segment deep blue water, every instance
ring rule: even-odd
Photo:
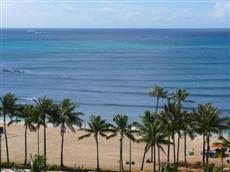
[[[79,110],[88,114],[85,118],[94,113],[103,115],[106,119],[111,120],[113,114],[120,113],[124,113],[129,115],[131,120],[134,120],[146,110],[153,110],[155,104],[155,100],[147,96],[147,92],[156,84],[163,86],[169,91],[175,90],[175,88],[181,87],[187,89],[190,93],[189,99],[202,103],[211,101],[215,106],[220,108],[223,114],[227,114],[230,109],[230,30],[224,29],[185,29],[78,29],[36,29],[28,32],[29,29],[5,29],[1,32],[0,79],[0,96],[10,91],[16,94],[21,98],[25,98],[40,97],[45,95],[51,97],[56,101],[60,101],[63,97],[69,97],[80,104]],[[188,103],[183,106],[190,108],[196,106],[196,103]],[[16,69],[25,73],[16,73]],[[11,72],[2,71],[5,69]],[[165,102],[161,101],[161,105]]]

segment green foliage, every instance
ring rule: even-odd
[[[1,163],[1,167],[8,168],[12,168],[10,167],[14,166],[18,168],[28,167],[30,167],[26,165],[25,167],[25,165],[20,162],[22,161],[16,161],[12,162],[12,161],[8,163],[7,161],[2,161]]]
[[[167,140],[168,136],[167,132],[164,131],[159,123],[160,122],[156,120],[152,123],[145,123],[147,122],[143,120],[143,122],[141,123],[135,123],[134,125],[138,128],[141,135],[141,138],[136,141],[141,142],[143,142],[147,144],[147,148],[148,150],[151,146],[158,145],[161,150],[163,150],[163,147],[160,145],[167,145],[171,143]]]
[[[35,126],[33,124],[35,121],[35,109],[33,105],[26,104],[24,105],[18,105],[17,111],[15,113],[13,117],[12,119],[11,117],[11,121],[8,122],[8,126],[9,126],[14,123],[16,123],[23,122],[25,127],[29,128],[31,132],[32,131],[35,131]]]
[[[48,121],[47,122],[47,118],[49,121],[50,119],[51,114],[53,114],[54,110],[53,100],[45,97],[41,97],[43,98],[39,98],[38,100],[34,100],[35,104],[36,104],[35,109],[36,115],[35,119],[37,126],[38,124],[37,128],[38,127],[41,125],[43,125],[45,128]]]
[[[10,115],[8,116],[12,117],[12,114],[13,116],[17,108],[16,101],[17,101],[17,97],[13,94],[11,93],[7,93],[6,95],[0,98],[0,109],[2,113],[0,114],[5,115]]]
[[[45,158],[41,155],[35,155],[33,159],[32,155],[31,154],[31,172],[41,172],[44,167]]]
[[[75,111],[79,106],[80,105],[76,104],[69,99],[65,99],[59,104],[55,106],[54,107],[53,111],[50,116],[50,122],[51,122],[56,126],[60,126],[65,128],[66,126],[73,132],[75,132],[74,125],[81,127],[82,123],[83,120],[80,117],[84,114],[81,112],[75,112]]]
[[[215,166],[215,164],[209,164],[211,165],[206,165],[203,169],[204,172],[223,172],[223,167],[221,166]]]
[[[167,133],[168,133],[172,138],[176,131],[177,132],[179,133],[183,127],[183,117],[182,119],[184,113],[185,113],[182,109],[176,102],[172,102],[164,105],[164,109],[158,116],[158,120],[159,120],[161,125],[163,126]]]
[[[162,98],[166,98],[167,96],[167,91],[164,91],[164,88],[160,87],[162,86],[156,85],[155,85],[148,94],[148,95],[152,97],[156,97],[157,99]]]
[[[220,114],[219,109],[215,107],[213,107],[211,103],[207,103],[203,105],[201,104],[198,105],[198,106],[194,111],[196,121],[197,131],[200,134],[204,134],[210,135],[213,133],[219,133],[224,130],[228,129],[227,121],[230,120],[226,117],[221,117]]]
[[[133,136],[134,131],[131,130],[132,125],[130,123],[129,125],[128,117],[127,115],[119,114],[118,114],[113,117],[113,122],[114,120],[115,125],[111,125],[111,131],[113,134],[107,137],[107,139],[117,136],[117,134],[120,134],[120,136],[123,140],[124,136],[125,136],[134,141],[135,139],[134,134]]]
[[[60,171],[60,167],[56,165],[50,165],[52,166],[48,166],[47,170],[50,171]]]
[[[82,128],[78,130],[83,131],[84,131],[88,134],[82,135],[84,136],[79,137],[79,140],[89,137],[93,134],[95,139],[97,139],[98,134],[99,135],[103,137],[108,137],[105,133],[110,131],[109,127],[111,126],[110,124],[105,121],[107,120],[102,119],[101,116],[97,115],[92,115],[90,118],[90,122],[88,124],[88,128]]]
[[[189,95],[189,94],[185,89],[181,88],[180,89],[176,89],[176,91],[172,93],[172,99],[174,99],[178,105],[181,105],[181,102],[185,102],[188,100],[186,100]]]
[[[177,168],[173,165],[169,164],[167,164],[161,168],[161,172],[177,172]]]
[[[157,114],[149,111],[145,111],[144,115],[142,116],[140,116],[140,117],[145,124],[149,123],[153,123],[155,120],[157,116]]]

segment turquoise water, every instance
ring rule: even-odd
[[[81,105],[79,110],[85,112],[87,117],[93,113],[98,113],[110,120],[115,113],[127,113],[133,121],[146,110],[153,110],[156,101],[146,95],[152,86],[158,84],[164,87],[169,91],[175,90],[175,88],[182,87],[188,90],[191,94],[189,99],[202,103],[210,101],[221,109],[222,114],[226,115],[230,108],[230,31],[225,29],[189,29],[185,30],[181,29],[73,29],[36,29],[32,32],[27,29],[4,29],[1,34],[2,49],[0,59],[0,85],[1,95],[9,91],[18,95],[22,101],[28,101],[34,97],[47,96],[52,97],[55,101],[59,101],[65,97],[69,97]],[[185,107],[189,109],[197,105],[196,103],[186,103]],[[161,105],[165,102],[161,101]]]

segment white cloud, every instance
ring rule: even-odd
[[[230,2],[223,3],[217,2],[216,2],[214,6],[214,10],[213,15],[216,17],[223,17],[227,16],[230,17]]]
[[[54,2],[50,1],[48,2],[33,0],[29,0],[23,2],[13,0],[15,1],[3,1],[3,20],[4,27],[162,27],[229,27],[227,17],[229,15],[230,3],[217,1],[215,2],[210,2],[209,7],[203,7],[195,8],[198,6],[179,5],[175,6],[154,4],[152,3],[148,4],[122,3],[108,1],[104,1],[99,3],[94,3],[80,2],[82,3],[58,1]]]
[[[114,9],[110,7],[105,7],[101,8],[91,8],[88,10],[95,12],[110,12],[114,11]]]

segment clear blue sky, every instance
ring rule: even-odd
[[[53,27],[58,28],[115,28],[230,28],[230,1],[226,0],[99,0],[31,0],[1,0],[1,26],[7,28],[16,28],[20,27],[27,28],[29,27],[34,28],[40,27],[41,28]]]

